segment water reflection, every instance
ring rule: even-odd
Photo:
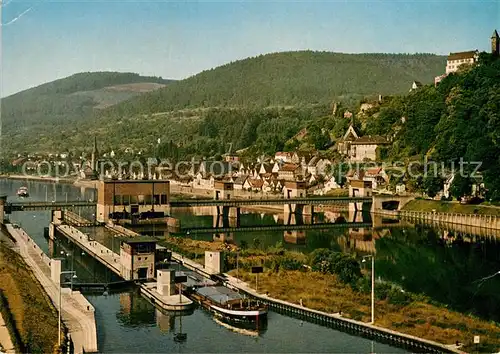
[[[442,227],[423,225],[414,225],[404,220],[399,224],[384,228],[361,228],[318,230],[298,230],[259,232],[235,232],[231,237],[231,242],[252,246],[255,239],[259,240],[259,247],[265,248],[281,244],[285,249],[308,253],[318,248],[327,248],[360,256],[368,253],[376,255],[377,276],[400,285],[409,291],[424,294],[437,301],[464,312],[470,312],[487,319],[500,321],[500,278],[492,278],[479,287],[476,281],[499,270],[500,250],[497,231],[475,230],[459,226]],[[233,352],[240,351],[267,352],[371,352],[371,342],[307,323],[300,326],[299,321],[270,312],[268,330],[259,337],[245,336],[215,322],[212,315],[197,309],[193,314],[182,318],[183,332],[188,333],[188,340],[182,344],[183,350],[193,352]],[[128,299],[122,299],[120,293],[106,296],[92,295],[88,297],[95,307],[102,352],[162,352],[179,350],[179,344],[175,343],[173,335],[179,328],[179,318],[160,312],[135,292],[127,292]],[[46,212],[20,212],[11,214],[10,218],[22,224],[43,250],[51,254],[56,254],[62,250],[74,256],[65,262],[65,267],[73,267],[78,273],[79,279],[98,282],[111,280],[99,263],[78,252],[63,240],[51,245],[43,236],[43,228],[48,225],[50,214]],[[27,182],[33,199],[44,200],[54,194],[58,200],[68,194],[68,198],[91,198],[94,192],[69,186],[34,182]],[[241,215],[241,225],[277,225],[285,223],[282,213],[252,213],[247,211]],[[186,211],[175,211],[183,225],[213,226],[214,218],[212,214],[200,215]],[[24,182],[0,180],[0,193],[9,194],[9,200],[17,199],[15,192]],[[353,220],[349,214],[334,212],[315,215],[314,222]],[[164,237],[166,229],[151,225],[140,229],[141,233]],[[375,352],[394,352],[399,350],[375,342]],[[214,241],[213,233],[189,235],[199,240]]]
[[[156,324],[156,314],[155,310],[145,298],[141,296],[137,296],[137,293],[129,292],[119,294],[120,310],[116,315],[117,320],[124,326],[129,327],[141,327],[143,326],[148,327]]]
[[[500,317],[500,279],[494,278],[478,287],[477,280],[499,270],[500,249],[497,240],[475,240],[468,235],[457,235],[450,239],[451,231],[418,225],[413,229],[392,229],[383,237],[376,240],[376,268],[379,275],[386,279],[402,285],[406,289],[415,293],[422,293],[439,302],[448,304],[453,308],[466,313],[470,312],[484,318],[499,321]]]

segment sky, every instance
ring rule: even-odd
[[[352,53],[382,52],[397,53],[426,53],[447,54],[451,52],[477,49],[489,50],[490,37],[495,27],[500,31],[500,0],[453,1],[439,0],[333,1],[198,1],[58,0],[2,0],[1,97],[53,80],[86,71],[112,71],[131,72],[174,79],[182,79],[211,68],[233,61],[265,53],[295,50],[315,50]]]

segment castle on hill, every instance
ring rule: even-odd
[[[477,62],[479,58],[479,52],[476,48],[476,50],[461,52],[454,53],[450,53],[447,59],[446,71],[445,74],[435,77],[435,85],[436,85],[449,74],[458,71],[462,65],[471,65]],[[495,56],[500,56],[500,38],[496,29],[491,36],[491,54]]]

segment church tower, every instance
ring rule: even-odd
[[[92,171],[97,172],[98,168],[97,163],[97,159],[99,158],[97,146],[97,139],[95,135],[94,140],[94,145],[91,157],[91,165]]]
[[[495,56],[499,56],[500,52],[500,38],[497,31],[495,29],[494,31],[491,38],[491,53]]]

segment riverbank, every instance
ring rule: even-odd
[[[56,261],[46,256],[31,237],[22,229],[18,228],[14,228],[11,224],[7,224],[6,227],[9,233],[15,240],[18,247],[19,254],[26,263],[38,283],[42,288],[42,292],[48,301],[62,309],[62,319],[66,325],[70,333],[75,353],[94,352],[98,351],[97,340],[96,326],[94,314],[94,308],[82,294],[78,291],[72,291],[67,288],[61,288],[59,282],[52,279],[52,263]],[[65,341],[61,342],[64,346]]]
[[[45,182],[60,183],[73,184],[76,180],[76,178],[68,177],[46,177],[30,175],[24,175],[4,174],[0,174],[0,179],[4,179],[21,180],[30,181]]]
[[[469,214],[490,215],[495,215],[500,216],[500,207],[479,205],[471,205],[461,204],[457,202],[450,202],[430,200],[417,199],[408,202],[401,210],[410,211],[433,212],[444,213]]]
[[[238,263],[240,268],[236,269],[234,246],[222,243],[216,244],[210,242],[171,238],[166,246],[173,245],[172,250],[189,258],[195,256],[196,264],[203,264],[202,251],[215,249],[222,250],[227,249],[226,265],[231,269],[228,274],[239,279],[255,291],[255,274],[250,273],[251,265],[264,265],[264,273],[259,275],[258,290],[260,294],[266,293],[270,297],[296,304],[302,304],[306,308],[333,314],[341,313],[342,317],[364,322],[370,322],[371,311],[369,291],[358,291],[340,281],[337,275],[317,272],[309,270],[286,270],[287,266],[296,269],[307,261],[305,255],[285,251],[276,246],[266,251],[258,249],[237,250],[239,254]],[[500,348],[500,327],[496,324],[448,309],[445,305],[435,304],[424,296],[401,293],[396,296],[381,295],[378,284],[375,319],[375,325],[394,331],[440,343],[447,346],[453,346],[457,341],[463,344],[463,350],[479,350],[483,352],[497,352]],[[473,342],[473,335],[481,335],[481,347],[476,347]]]
[[[43,289],[28,266],[19,254],[1,243],[0,248],[0,287],[7,301],[9,310],[12,316],[15,327],[19,333],[20,339],[23,342],[18,344],[28,352],[48,353],[52,353],[57,350],[58,342],[58,315],[56,310],[48,298]]]

